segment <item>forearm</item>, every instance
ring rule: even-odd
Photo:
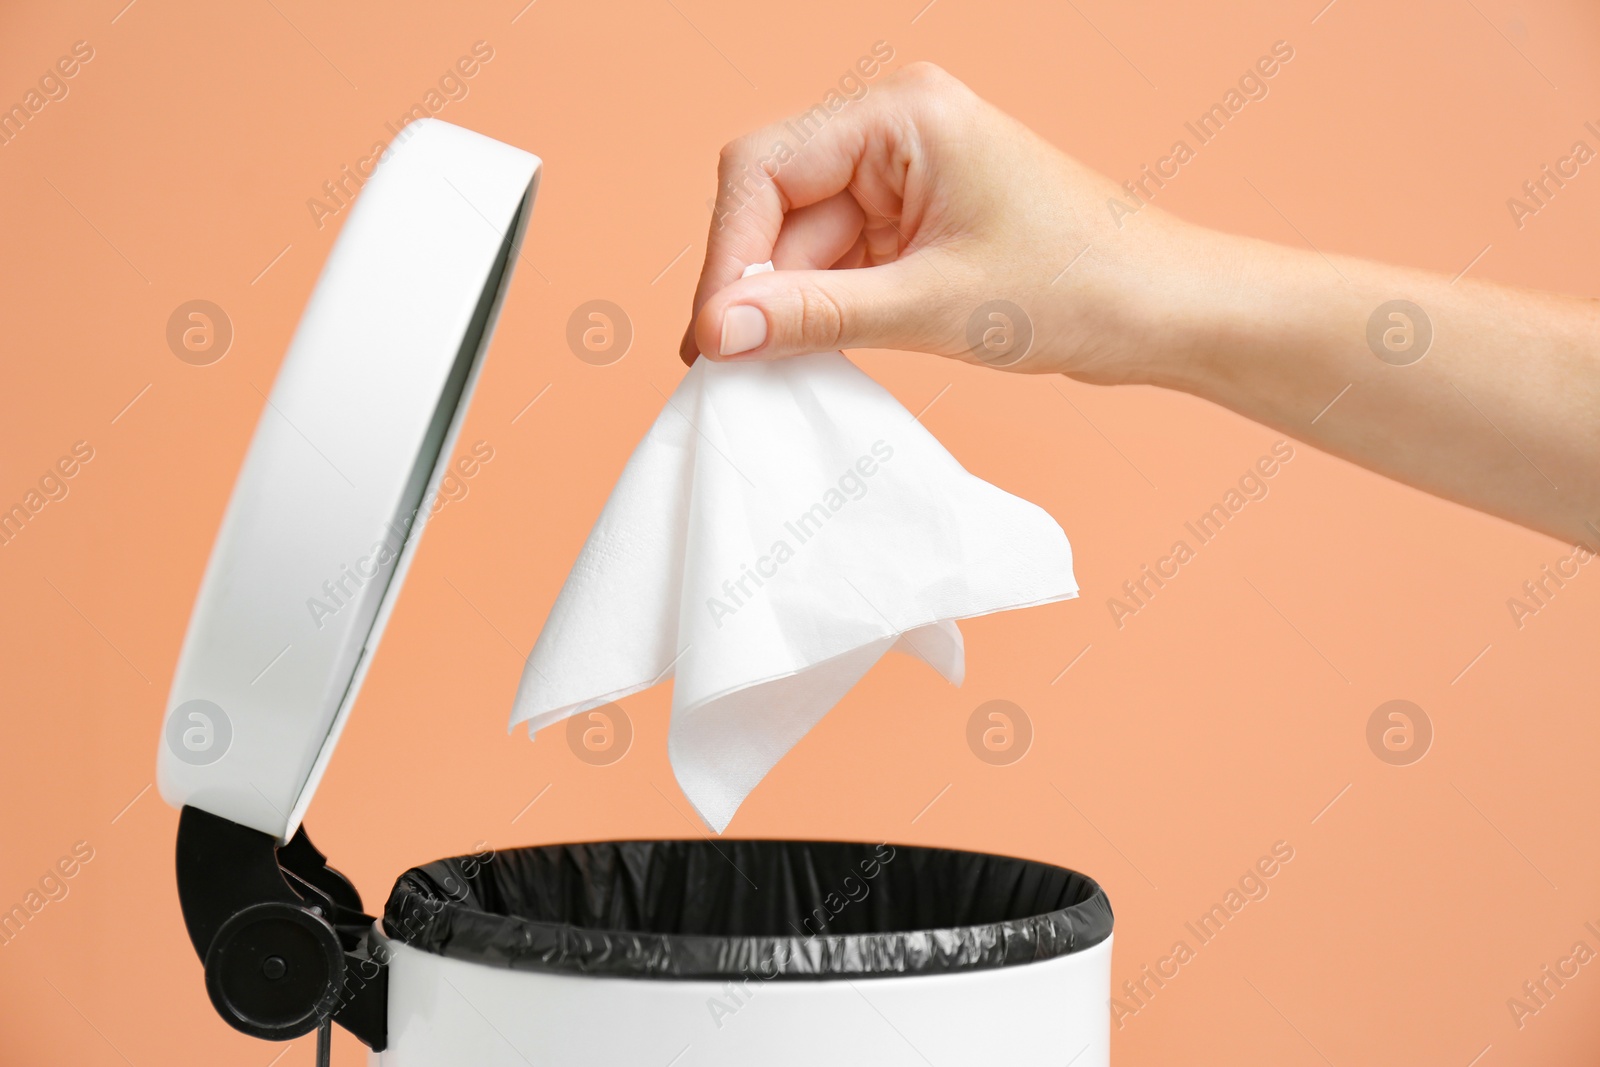
[[[1205,304],[1151,378],[1160,384],[1188,391],[1396,480],[1572,542],[1600,548],[1600,311],[1595,302],[1447,278],[1341,257],[1289,249],[1241,238],[1219,237],[1205,270],[1211,277]],[[1420,316],[1400,308],[1401,319],[1380,314],[1369,345],[1369,322],[1381,306],[1403,298],[1423,310]]]

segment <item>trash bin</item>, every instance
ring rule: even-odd
[[[384,1065],[471,1064],[919,1065],[934,1064],[1106,1064],[1112,912],[1102,889],[1080,874],[1042,863],[945,849],[831,842],[708,839],[575,844],[506,850],[434,862],[403,874],[389,899],[383,923],[390,965],[390,1047]]]
[[[380,919],[313,845],[301,820],[339,738],[435,501],[462,471],[455,446],[532,207],[541,162],[525,152],[436,120],[419,120],[397,136],[351,210],[278,374],[223,519],[178,662],[157,758],[161,795],[181,811],[176,849],[179,902],[214,1007],[235,1029],[273,1041],[319,1032],[319,1059],[326,1063],[334,1021],[356,1034],[386,1067],[456,1064],[744,1065],[907,1064],[1105,1065],[1108,1057],[1112,913],[1104,892],[1083,874],[1028,860],[898,844],[741,840],[595,842],[488,851],[415,867],[400,877]]]

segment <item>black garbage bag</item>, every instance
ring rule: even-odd
[[[1075,872],[1035,861],[927,847],[773,840],[660,840],[540,846],[445,859],[409,870],[397,882],[385,907],[384,928],[393,939],[447,957],[518,969],[604,976],[669,979],[715,979],[740,976],[795,980],[947,973],[1032,963],[1087,949],[1109,937],[1114,919],[1107,897],[1095,881]]]

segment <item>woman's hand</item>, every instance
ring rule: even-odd
[[[1119,229],[1106,205],[1124,191],[1081,166],[932,64],[904,68],[824,122],[803,145],[793,145],[805,116],[740,138],[723,149],[719,170],[719,198],[682,358],[764,359],[851,347],[919,350],[1018,371],[1059,372],[1102,383],[1149,380],[1151,356],[1175,357],[1186,347],[1184,315],[1205,310],[1199,282],[1218,273],[1219,237],[1146,207]],[[771,259],[777,272],[739,279],[745,266]]]

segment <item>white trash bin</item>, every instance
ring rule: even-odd
[[[319,1031],[319,1057],[327,1057],[332,1022],[351,1030],[385,1067],[529,1065],[972,1065],[1103,1067],[1108,1061],[1112,913],[1104,892],[1088,877],[1034,861],[892,844],[734,840],[599,842],[512,849],[428,863],[401,876],[380,921],[311,843],[300,821],[342,730],[442,482],[455,472],[456,440],[528,220],[541,163],[532,155],[440,121],[419,120],[396,138],[351,210],[282,365],[216,540],[174,679],[158,758],[161,795],[182,811],[176,848],[179,900],[214,1006],[234,1028],[273,1041]]]

